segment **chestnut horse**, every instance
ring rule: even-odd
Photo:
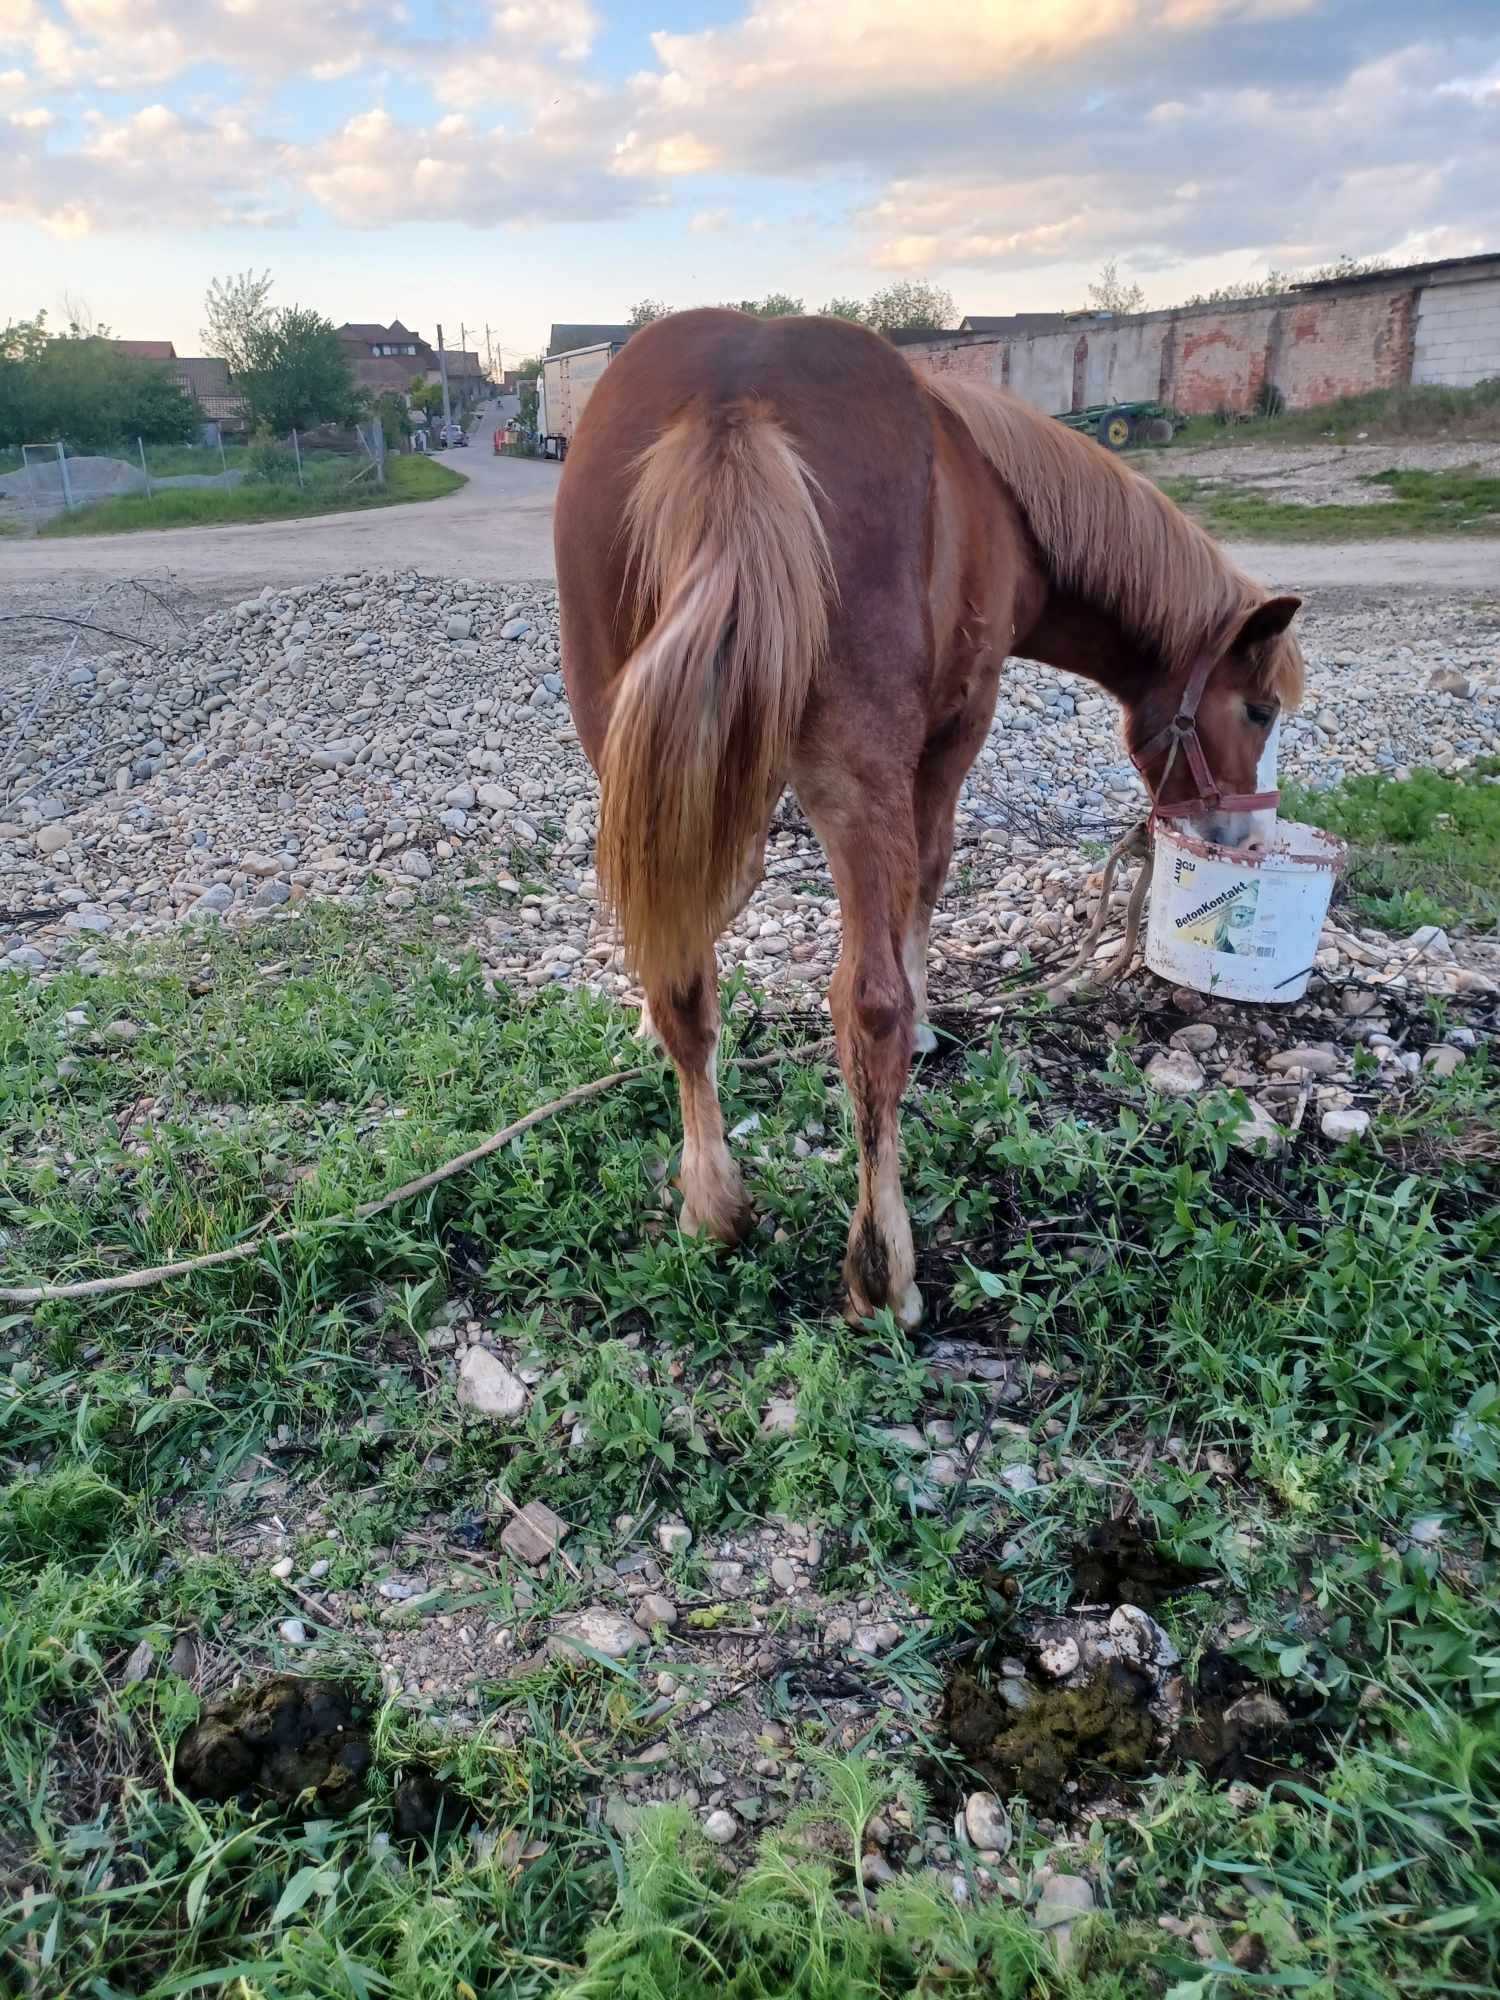
[[[859,1142],[859,1187],[844,1270],[852,1316],[887,1306],[909,1327],[920,1319],[912,1234],[900,1181],[899,1105],[926,1007],[927,929],[949,865],[957,793],[990,727],[1005,657],[1020,653],[1091,678],[1121,702],[1126,742],[1161,812],[1180,812],[1215,841],[1244,841],[1276,800],[1255,790],[1256,769],[1279,707],[1301,695],[1301,654],[1288,629],[1299,600],[1265,595],[1156,489],[1097,445],[996,389],[917,373],[884,338],[847,322],[812,317],[768,321],[711,308],[672,316],[637,333],[595,388],[568,455],[556,502],[555,540],[565,678],[580,739],[602,782],[598,879],[681,1085],[681,1227],[736,1241],[749,1216],[741,1175],[727,1147],[715,1076],[719,1020],[714,942],[758,884],[772,811],[789,783],[829,857],[844,930],[829,999]]]

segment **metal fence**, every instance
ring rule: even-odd
[[[39,525],[60,513],[126,496],[150,497],[172,489],[228,490],[247,482],[333,492],[365,482],[386,484],[386,442],[378,417],[349,427],[325,426],[272,438],[228,439],[213,425],[204,439],[191,444],[147,445],[140,439],[103,453],[79,452],[61,440],[24,444],[14,469],[0,472],[0,519]]]

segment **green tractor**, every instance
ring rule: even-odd
[[[1089,434],[1111,451],[1119,452],[1140,444],[1166,445],[1187,420],[1180,413],[1157,401],[1136,402],[1100,405],[1057,414],[1056,419],[1069,428]]]

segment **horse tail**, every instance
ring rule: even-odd
[[[735,890],[788,774],[792,746],[826,645],[834,577],[826,533],[815,503],[816,484],[789,437],[764,405],[748,398],[722,411],[689,410],[640,455],[624,520],[637,610],[636,643],[617,684],[602,755],[598,869],[602,897],[618,919],[629,964],[647,983],[686,984],[731,916]]]

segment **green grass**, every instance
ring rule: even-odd
[[[1242,2000],[1274,1990],[1333,2000],[1500,1993],[1500,1231],[1487,1144],[1500,1108],[1495,1067],[1479,1052],[1448,1083],[1416,1085],[1377,1121],[1379,1143],[1332,1149],[1309,1135],[1269,1166],[1227,1148],[1231,1103],[1164,1101],[1143,1087],[1130,1008],[1112,996],[1113,1043],[1092,1018],[1023,1017],[912,1089],[907,1179],[942,1330],[990,1337],[1026,1370],[1025,1449],[1056,1476],[1023,1495],[978,1484],[949,1520],[906,1505],[873,1428],[946,1412],[963,1434],[983,1417],[975,1392],[930,1375],[921,1339],[843,1325],[832,1309],[854,1159],[841,1089],[820,1064],[747,1071],[736,1052],[768,1045],[743,995],[720,1063],[728,1120],[760,1114],[748,1167],[767,1228],[733,1256],[653,1222],[659,1163],[677,1144],[675,1093],[660,1067],[359,1229],[333,1219],[579,1079],[641,1059],[628,1018],[586,995],[487,993],[477,963],[421,911],[398,933],[375,911],[309,911],[284,923],[121,955],[105,973],[0,983],[0,1226],[9,1276],[90,1275],[236,1241],[269,1212],[313,1225],[302,1243],[145,1292],[11,1313],[0,1335],[0,1991],[49,2000],[230,1993],[237,2000],[710,2000],[983,2000]],[[197,1711],[193,1691],[171,1671],[124,1685],[126,1655],[191,1628],[226,1668],[264,1665],[290,1601],[227,1530],[324,1508],[346,1600],[386,1573],[401,1541],[490,1520],[495,1479],[565,1516],[581,1582],[554,1565],[537,1577],[537,1618],[595,1595],[591,1572],[623,1552],[617,1516],[681,1512],[700,1537],[779,1514],[820,1524],[850,1596],[892,1581],[932,1623],[901,1668],[915,1701],[974,1624],[1058,1605],[1079,1527],[1131,1509],[1213,1584],[1160,1611],[1190,1662],[1215,1642],[1323,1721],[1330,1767],[1248,1794],[1165,1773],[1074,1837],[1106,1905],[1069,1973],[1011,1903],[951,1900],[951,1867],[864,1893],[853,1869],[872,1812],[916,1812],[921,1733],[898,1755],[877,1725],[851,1743],[798,1720],[816,1801],[767,1834],[756,1866],[734,1879],[680,1810],[601,1812],[651,1726],[656,1667],[545,1666],[484,1685],[482,1710],[509,1735],[454,1738],[393,1705],[380,1710],[371,1800],[342,1822],[193,1807],[163,1779],[162,1756]],[[530,1346],[540,1373],[526,1414],[498,1427],[456,1406],[439,1340],[452,1300]],[[377,1840],[394,1776],[420,1753],[513,1842],[487,1854],[458,1834],[397,1862]],[[335,1637],[347,1671],[375,1691],[371,1633],[360,1624]],[[1161,1913],[1202,1921],[1219,1955],[1208,1965],[1156,1924]],[[1023,1815],[1009,1867],[1025,1882],[1050,1843]],[[797,1432],[762,1435],[764,1402],[791,1389]],[[490,1545],[475,1587],[505,1597],[509,1567]],[[793,1150],[809,1119],[826,1126],[834,1157]],[[1246,1936],[1261,1940],[1253,1975],[1222,1956]],[[1043,1076],[1027,1049],[1069,1057]]]
[[[1374,390],[1345,396],[1323,405],[1221,423],[1211,415],[1197,417],[1173,436],[1171,449],[1202,449],[1206,444],[1349,443],[1368,441],[1500,438],[1500,379],[1498,375],[1467,389],[1420,384],[1393,390]]]
[[[1388,489],[1392,499],[1371,504],[1295,502],[1269,498],[1252,488],[1228,485],[1197,476],[1160,478],[1157,482],[1165,493],[1221,538],[1333,541],[1453,534],[1500,535],[1500,478],[1471,471],[1389,471],[1369,476],[1364,483]]]
[[[320,472],[305,488],[248,482],[232,489],[170,489],[150,496],[128,495],[62,514],[42,527],[39,534],[50,537],[127,533],[154,529],[266,522],[440,498],[464,484],[460,475],[426,457],[415,455],[388,459],[386,488],[376,488],[368,477],[350,484],[351,460],[342,460],[338,471]]]
[[[1421,769],[1405,780],[1374,774],[1349,778],[1328,792],[1290,788],[1282,808],[1289,817],[1326,827],[1350,844],[1350,858],[1343,886],[1361,915],[1392,931],[1405,934],[1422,924],[1435,923],[1454,931],[1494,932],[1500,923],[1500,762],[1489,758],[1459,776]]]

